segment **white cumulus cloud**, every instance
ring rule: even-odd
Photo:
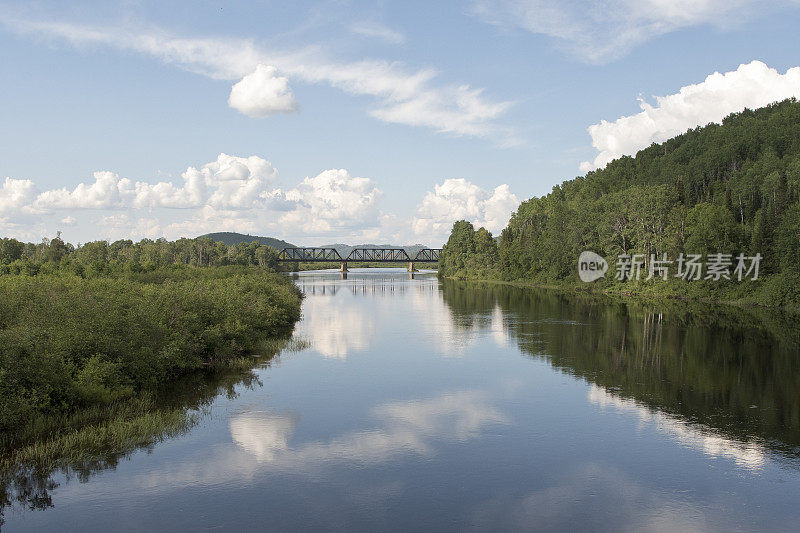
[[[433,191],[428,191],[422,201],[413,220],[413,230],[415,234],[431,241],[443,242],[455,221],[463,219],[471,221],[476,226],[484,227],[495,234],[503,229],[520,202],[507,184],[499,185],[492,191],[488,191],[462,178],[446,179],[441,185],[436,184]]]
[[[506,225],[519,200],[505,183],[488,191],[464,179],[448,179],[426,193],[413,218],[405,213],[386,213],[380,208],[383,192],[372,178],[353,176],[345,169],[328,169],[282,188],[275,167],[267,160],[258,156],[243,157],[220,153],[215,160],[202,165],[188,167],[177,180],[152,182],[132,180],[110,171],[94,172],[92,180],[72,186],[40,191],[33,181],[7,178],[0,185],[0,231],[33,240],[69,228],[64,237],[74,242],[98,239],[190,237],[209,232],[228,231],[275,236],[300,244],[321,244],[329,242],[365,242],[405,244],[419,241],[438,247],[445,241],[454,220],[467,219],[496,233]]]
[[[36,188],[33,181],[25,179],[15,179],[7,176],[0,187],[0,216],[13,214],[30,204],[36,198]]]
[[[723,74],[716,72],[708,76],[703,82],[683,87],[675,94],[656,97],[655,106],[640,99],[641,112],[609,122],[604,120],[588,128],[594,147],[600,152],[592,162],[584,162],[579,166],[583,172],[603,167],[613,159],[626,155],[631,155],[655,142],[662,142],[691,128],[722,120],[728,114],[741,111],[745,108],[756,108],[793,96],[800,96],[800,67],[790,68],[784,75],[760,61],[753,61],[748,64],[742,64],[735,70]]]
[[[380,220],[376,202],[383,194],[369,178],[353,177],[344,169],[329,169],[312,178],[307,177],[296,187],[286,192],[286,200],[296,203],[297,207],[283,216],[280,222],[300,228],[311,234],[324,234],[333,231],[376,226]]]
[[[49,211],[57,209],[144,209],[171,208],[176,209],[199,208],[207,205],[215,208],[232,210],[253,208],[265,204],[277,193],[269,187],[277,180],[277,172],[270,162],[257,156],[239,157],[221,153],[216,160],[198,168],[190,166],[182,175],[183,183],[178,185],[171,182],[152,183],[121,178],[115,173],[108,171],[94,172],[94,183],[80,183],[71,190],[65,187],[41,192],[31,203],[31,207],[40,211]],[[27,194],[29,201],[33,183],[22,183],[18,180],[12,180],[4,186],[17,191],[18,206],[24,205],[21,199]],[[2,200],[0,195],[0,210],[2,207]]]
[[[38,195],[34,203],[35,208],[47,210],[52,209],[104,209],[118,207],[124,207],[128,200],[133,194],[133,183],[128,179],[120,179],[118,175],[109,171],[93,172],[94,182],[89,184],[80,183],[72,190],[64,188],[45,191]]]
[[[245,76],[232,87],[228,101],[231,107],[248,116],[256,118],[264,118],[277,113],[289,113],[299,109],[290,87],[288,78],[278,75],[277,70],[274,66],[267,66],[259,64],[252,73]]]
[[[245,209],[255,207],[272,196],[274,191],[270,190],[270,185],[277,181],[278,175],[277,171],[269,161],[257,156],[251,156],[246,158],[231,156],[223,153],[218,156],[217,161],[204,165],[200,171],[205,180],[206,185],[215,189],[208,200],[208,204],[216,208],[233,209]],[[196,169],[190,169],[193,173]]]
[[[395,216],[385,214],[378,208],[382,192],[370,178],[352,176],[344,169],[325,170],[286,189],[279,188],[277,169],[267,160],[258,156],[242,157],[220,153],[214,161],[198,166],[189,166],[181,175],[181,180],[152,182],[131,180],[110,171],[93,172],[93,180],[72,186],[40,191],[33,181],[7,178],[0,185],[0,231],[22,236],[21,227],[32,229],[23,233],[28,239],[35,223],[41,223],[35,232],[46,236],[68,225],[82,235],[79,240],[102,238],[155,238],[163,236],[171,239],[216,231],[231,231],[263,234],[295,239],[330,238],[360,241],[401,235],[403,225]]]
[[[153,184],[145,182],[137,182],[134,187],[134,192],[131,203],[134,208],[184,208],[200,207],[205,202],[207,189],[205,179],[194,167],[189,167],[182,175],[184,182],[182,186],[177,186],[170,182],[160,182]]]

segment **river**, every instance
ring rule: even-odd
[[[3,531],[310,530],[458,530],[471,529],[630,530],[797,530],[800,519],[800,360],[797,325],[774,313],[675,302],[655,304],[630,303],[505,286],[441,282],[431,273],[409,274],[398,269],[359,269],[343,280],[336,271],[298,273],[295,280],[307,298],[290,347],[246,376],[222,384],[202,404],[187,402],[198,416],[191,430],[78,471],[51,471],[40,497],[6,504]]]

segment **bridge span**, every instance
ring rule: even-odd
[[[335,248],[291,247],[280,251],[278,260],[286,262],[329,262],[340,263],[342,272],[347,272],[347,262],[391,263],[407,262],[409,271],[415,272],[415,263],[438,263],[442,249],[420,249],[412,259],[404,248],[354,248],[344,259]]]

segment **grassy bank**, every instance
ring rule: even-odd
[[[50,420],[88,409],[117,404],[132,398],[141,398],[192,371],[240,363],[241,358],[260,351],[264,341],[289,334],[300,315],[301,296],[290,280],[278,274],[242,267],[169,269],[87,279],[72,275],[0,276],[0,431],[6,436],[28,432],[44,419]]]

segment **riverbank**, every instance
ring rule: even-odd
[[[100,413],[117,405],[146,398],[191,372],[253,364],[252,355],[268,351],[264,344],[289,335],[300,316],[301,295],[290,279],[282,275],[248,267],[214,267],[159,270],[138,274],[84,278],[72,275],[0,276],[0,426],[5,446],[46,434],[63,422],[93,410]]]
[[[572,294],[584,294],[615,299],[630,299],[650,302],[667,300],[720,305],[727,305],[745,308],[759,308],[776,310],[793,314],[800,314],[800,287],[790,281],[774,276],[761,280],[760,290],[756,291],[750,286],[737,286],[733,283],[725,284],[715,284],[704,282],[693,283],[689,282],[652,280],[635,283],[616,283],[610,280],[602,280],[591,283],[580,283],[568,281],[543,283],[529,280],[503,280],[491,278],[468,278],[457,276],[439,276],[448,279],[469,282],[500,284],[519,287],[543,289]],[[747,284],[759,283],[759,280],[743,282]]]

